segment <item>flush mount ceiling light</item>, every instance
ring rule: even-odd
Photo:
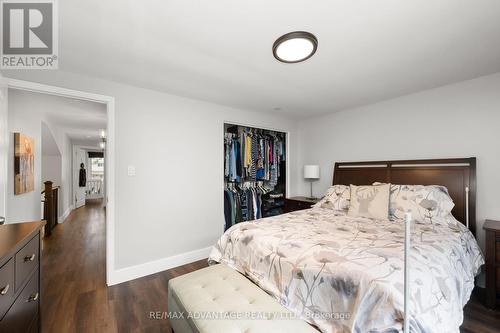
[[[311,57],[316,52],[318,44],[317,38],[311,33],[303,31],[294,31],[286,34],[278,38],[273,45],[273,55],[278,60],[285,63],[296,63],[304,61]]]

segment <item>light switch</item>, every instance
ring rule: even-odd
[[[131,165],[129,165],[128,168],[128,176],[134,176],[136,175],[136,171],[135,166]]]

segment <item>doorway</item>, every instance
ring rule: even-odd
[[[105,191],[103,200],[106,206],[105,222],[106,256],[106,283],[110,285],[114,284],[114,264],[115,260],[114,247],[115,194],[114,175],[115,155],[114,137],[115,115],[115,102],[113,97],[69,89],[53,86],[26,81],[13,79],[5,79],[0,76],[0,83],[5,82],[7,88],[16,90],[33,92],[47,95],[64,97],[84,101],[99,103],[105,105],[107,122],[106,131],[106,137],[105,172],[106,176],[104,189]],[[0,138],[9,136],[8,130],[0,128]],[[3,151],[0,151],[0,160],[6,157]],[[0,144],[4,142],[0,139]],[[70,182],[73,186],[73,182]]]

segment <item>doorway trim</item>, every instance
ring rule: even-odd
[[[3,180],[0,185],[0,190],[2,195],[0,197],[3,198],[0,203],[3,208],[3,212],[0,208],[0,216],[4,217],[8,216],[7,207],[7,199],[8,193],[7,189],[8,169],[8,152],[7,143],[9,139],[8,130],[8,87],[6,78],[0,73],[0,103],[5,103],[6,108],[4,111],[4,115],[0,114],[0,121],[5,121],[5,123],[0,125],[0,149],[6,149],[4,156],[0,156],[0,176]],[[1,147],[1,145],[5,145],[5,147]]]
[[[115,202],[115,99],[114,97],[48,85],[22,80],[8,78],[4,78],[7,83],[8,88],[38,93],[82,100],[100,103],[106,105],[107,113],[106,163],[107,167],[106,174],[106,215],[106,282],[108,286],[115,284]]]

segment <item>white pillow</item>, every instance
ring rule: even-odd
[[[381,184],[379,185],[372,185],[360,186],[350,185],[350,205],[349,207],[348,216],[357,217],[364,217],[376,219],[388,219],[389,213],[390,184]]]
[[[447,217],[455,206],[445,187],[436,185],[425,186],[421,185],[391,185],[390,209],[391,215],[399,219],[404,219],[407,212],[412,213],[412,218],[415,222],[428,223],[440,223],[443,217]]]
[[[349,186],[343,185],[334,185],[329,188],[326,193],[324,197],[317,203],[312,207],[326,208],[335,210],[344,211],[348,209],[350,204],[350,190]]]

